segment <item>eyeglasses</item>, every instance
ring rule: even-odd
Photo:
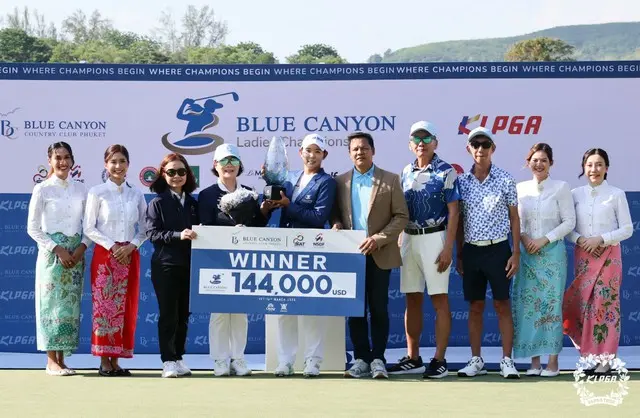
[[[428,136],[424,138],[415,137],[415,136],[411,138],[411,139],[414,144],[419,145],[422,141],[425,145],[431,143],[432,141],[436,139],[436,137],[434,136]]]
[[[492,142],[490,141],[485,141],[481,142],[477,141],[471,141],[470,144],[474,149],[478,149],[480,147],[484,148],[482,149],[487,149],[491,148],[492,144]]]
[[[224,158],[217,162],[222,166],[225,166],[230,164],[234,166],[239,166],[240,164],[240,160],[234,157],[228,157]]]
[[[186,168],[181,168],[177,169],[172,169],[166,170],[166,174],[170,177],[174,177],[176,174],[181,177],[185,176],[187,173],[187,172]]]

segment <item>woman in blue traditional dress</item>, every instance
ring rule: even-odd
[[[35,186],[31,198],[29,208],[27,232],[38,244],[38,253],[35,273],[36,279],[35,288],[37,343],[38,350],[47,352],[48,360],[45,373],[56,376],[64,376],[76,374],[65,363],[64,358],[77,349],[79,344],[80,310],[85,263],[84,254],[91,241],[82,233],[82,224],[87,195],[87,191],[83,183],[71,179],[68,174],[75,163],[71,147],[66,142],[57,142],[48,147],[48,158],[51,169],[48,178]]]
[[[527,376],[553,377],[559,375],[558,356],[563,346],[562,303],[567,277],[567,257],[564,239],[575,227],[576,217],[571,190],[567,182],[549,179],[549,171],[553,163],[553,150],[548,144],[538,143],[531,148],[526,158],[527,164],[533,174],[533,179],[517,184],[518,206],[521,225],[521,248],[520,268],[514,280],[512,294],[514,329],[514,358],[531,357],[531,367],[526,371]],[[540,355],[550,355],[547,367],[542,370]]]

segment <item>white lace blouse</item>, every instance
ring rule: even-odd
[[[27,225],[27,232],[30,237],[35,240],[39,248],[53,251],[57,244],[47,234],[61,233],[67,236],[72,236],[83,233],[83,219],[87,195],[87,190],[83,183],[73,180],[63,180],[53,174],[51,177],[36,185],[33,190],[29,205]],[[92,243],[85,233],[82,238],[82,242],[88,247]]]
[[[109,179],[104,183],[93,187],[89,190],[84,220],[84,227],[85,233],[92,241],[108,250],[117,242],[129,242],[140,248],[146,239],[145,215],[147,206],[144,196],[141,191],[125,182],[120,187]]]
[[[573,200],[570,188],[567,182],[547,178],[539,184],[536,180],[525,181],[517,184],[518,208],[520,220],[521,234],[534,239],[545,237],[551,242],[564,239],[574,228],[576,223],[576,217]]]

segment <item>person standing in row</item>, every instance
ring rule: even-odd
[[[397,242],[400,234],[408,223],[409,214],[398,175],[384,170],[374,165],[373,158],[375,154],[374,140],[370,134],[363,132],[356,132],[348,136],[349,152],[354,168],[336,177],[337,189],[331,220],[334,229],[344,229],[361,230],[366,232],[366,239],[360,244],[359,249],[366,257],[365,300],[365,310],[362,317],[352,317],[348,319],[349,333],[354,349],[354,362],[351,368],[345,372],[345,377],[359,378],[369,376],[376,378],[388,378],[385,355],[389,332],[388,298],[389,282],[391,269],[400,267],[403,263]],[[367,318],[367,309],[371,316],[371,344],[369,340],[369,322]]]
[[[410,131],[409,147],[416,157],[415,161],[405,167],[402,173],[402,184],[409,211],[409,222],[401,238],[402,264],[400,282],[400,291],[406,295],[405,327],[407,338],[408,354],[388,370],[390,374],[415,374],[424,373],[424,378],[442,378],[448,375],[447,365],[445,355],[451,327],[451,316],[448,298],[449,277],[459,215],[459,194],[456,170],[435,153],[438,143],[435,125],[426,121],[420,121],[413,124]],[[436,351],[426,370],[419,352],[423,321],[423,305],[425,284],[436,314]]]
[[[516,182],[511,175],[493,164],[492,156],[496,148],[491,131],[483,127],[477,127],[468,134],[467,151],[472,155],[474,163],[470,171],[459,176],[462,215],[459,222],[457,253],[457,269],[463,280],[464,299],[470,303],[469,324],[469,337],[472,354],[472,358],[465,367],[458,371],[458,376],[471,377],[487,374],[481,354],[482,335],[487,283],[491,286],[494,308],[497,314],[500,332],[502,337],[503,358],[500,363],[500,374],[505,378],[519,378],[519,374],[511,357],[513,348],[513,322],[510,302],[510,279],[518,272],[520,253],[520,222],[518,214]],[[513,249],[510,248],[508,237],[510,233],[513,241]]]
[[[69,179],[69,173],[75,162],[71,146],[65,142],[56,142],[48,147],[47,153],[50,170],[48,178],[35,186],[29,204],[27,227],[27,233],[38,244],[38,253],[35,272],[36,280],[35,286],[37,346],[38,350],[46,351],[48,359],[46,369],[47,375],[60,376],[74,375],[75,371],[67,366],[64,359],[77,349],[79,344],[80,314],[85,265],[84,253],[91,241],[82,233],[82,223],[87,195],[87,191],[83,183]]]
[[[147,205],[143,193],[125,180],[130,162],[128,150],[122,145],[112,145],[104,152],[104,161],[108,179],[102,184],[93,187],[89,190],[83,226],[86,235],[96,244],[91,265],[91,278],[93,310],[93,319],[91,343],[92,355],[101,357],[100,376],[130,376],[131,372],[119,366],[119,358],[133,358],[139,299],[140,273],[140,259],[139,248],[146,239],[146,226],[145,217]]]
[[[534,178],[517,184],[518,208],[521,227],[521,247],[520,268],[514,280],[512,291],[514,330],[514,357],[519,358],[531,357],[531,366],[526,372],[527,376],[553,377],[559,375],[558,354],[562,351],[563,339],[562,316],[562,299],[567,279],[567,255],[564,239],[575,227],[576,218],[571,190],[567,182],[549,178],[549,171],[554,162],[552,149],[548,144],[538,143],[531,148],[526,158],[526,162]],[[540,355],[550,355],[546,369],[542,369]]]
[[[586,151],[582,159],[582,172],[579,177],[587,175],[588,184],[572,190],[572,194],[576,213],[576,229],[570,233],[570,241],[576,244],[574,255],[574,266],[575,278],[564,294],[563,305],[563,323],[565,334],[569,336],[582,356],[608,354],[617,354],[621,331],[620,290],[623,271],[620,243],[633,235],[633,226],[628,203],[624,191],[609,184],[607,180],[607,173],[610,166],[609,156],[605,150],[598,148],[593,148]],[[610,369],[610,365],[599,364],[594,373],[607,373]]]
[[[184,361],[189,315],[191,241],[198,236],[191,228],[199,223],[197,202],[191,194],[196,188],[196,181],[189,165],[183,155],[173,153],[166,156],[161,163],[156,177],[149,190],[158,194],[149,204],[146,212],[147,236],[155,248],[151,260],[151,278],[157,298],[159,309],[158,331],[160,352],[163,365],[162,377],[166,378],[190,375],[191,371]]]
[[[308,228],[323,229],[328,222],[336,193],[336,181],[322,169],[322,163],[328,155],[325,138],[316,134],[310,134],[303,139],[299,153],[303,163],[303,170],[290,173],[285,185],[286,191],[281,200],[270,202],[274,208],[283,207],[280,223],[280,228]],[[294,374],[293,367],[298,349],[298,333],[300,328],[304,333],[305,349],[305,366],[303,372],[304,377],[318,376],[323,358],[323,343],[327,326],[327,318],[323,316],[308,316],[278,315],[278,351],[279,363],[275,371],[275,376],[288,376]]]
[[[198,197],[199,217],[202,225],[262,227],[267,225],[270,206],[264,202],[261,206],[256,200],[250,210],[252,214],[248,223],[240,224],[227,214],[220,210],[219,206],[222,198],[227,195],[241,188],[251,191],[250,187],[239,184],[238,177],[244,170],[239,151],[237,147],[231,144],[224,144],[215,149],[212,173],[218,178],[216,183],[203,190]],[[248,334],[248,319],[247,314],[212,313],[210,317],[209,330],[210,355],[214,361],[214,375],[219,376],[226,376],[231,375],[244,376],[251,375],[252,371],[248,368],[244,355]]]

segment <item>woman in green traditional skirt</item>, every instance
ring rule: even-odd
[[[56,376],[67,376],[76,373],[65,364],[64,357],[69,355],[79,346],[80,309],[85,265],[84,254],[91,241],[82,232],[82,223],[87,191],[83,183],[70,179],[69,174],[74,164],[74,159],[71,147],[66,142],[56,142],[48,147],[48,161],[51,168],[48,178],[35,186],[30,200],[27,231],[31,238],[37,242],[39,248],[36,265],[35,301],[36,307],[37,350],[47,352],[48,360],[45,373]]]

